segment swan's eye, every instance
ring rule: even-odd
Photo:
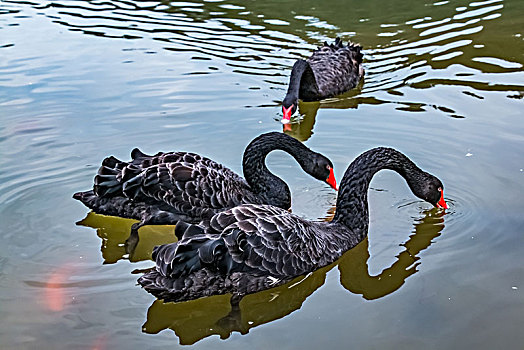
[[[438,189],[439,192],[442,192],[442,188],[440,186]]]

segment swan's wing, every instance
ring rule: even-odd
[[[124,183],[136,176],[149,167],[155,165],[165,163],[166,161],[173,162],[182,161],[187,152],[168,152],[170,153],[159,152],[154,155],[148,155],[135,148],[131,153],[132,160],[128,162],[121,161],[113,156],[109,156],[103,160],[95,178],[93,191],[97,196],[104,197],[108,197],[123,196],[122,189]]]
[[[255,275],[282,276],[294,276],[306,273],[316,268],[318,253],[324,251],[324,242],[311,232],[314,224],[277,207],[266,205],[255,205],[249,204],[236,207],[217,214],[204,226],[194,225],[199,232],[178,242],[155,248],[153,256],[157,264],[157,269],[164,277],[177,278],[188,275],[200,269],[205,268],[225,274],[236,272],[248,272]]]
[[[183,161],[164,163],[152,166],[146,169],[138,176],[126,182],[124,186],[124,193],[129,196],[145,196],[154,200],[164,202],[172,207],[175,211],[194,218],[200,218],[209,217],[217,211],[229,208],[241,203],[246,193],[250,194],[249,187],[245,180],[230,170],[213,161],[207,159],[185,156]]]
[[[329,45],[326,43],[317,49],[307,61],[314,73],[318,88],[320,93],[325,95],[325,97],[333,96],[344,92],[356,87],[363,74],[361,46],[350,42],[347,46],[343,45],[341,40],[337,38],[334,44]]]
[[[190,220],[205,217],[210,217],[216,212],[240,204],[246,195],[250,195],[249,187],[243,178],[224,166],[198,154],[183,152],[161,153],[152,156],[148,156],[141,153],[137,155],[139,151],[135,150],[132,155],[134,159],[123,167],[120,163],[105,161],[95,180],[95,187],[99,195],[113,195],[119,193],[131,199],[138,201],[164,203],[168,205],[184,219]]]

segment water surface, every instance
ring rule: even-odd
[[[190,2],[144,1],[4,1],[0,3],[0,231],[0,347],[22,349],[178,348],[187,345],[199,349],[335,348],[454,349],[520,349],[524,343],[524,225],[522,195],[524,191],[524,83],[524,3],[520,1],[304,1],[212,1]],[[146,152],[185,150],[201,153],[241,172],[241,152],[250,140],[263,132],[279,130],[279,104],[285,93],[290,69],[296,59],[307,57],[317,45],[338,36],[364,45],[366,77],[358,88],[334,99],[300,105],[301,119],[285,131],[333,160],[338,181],[351,160],[365,150],[379,145],[396,147],[443,181],[450,209],[443,215],[414,197],[399,175],[387,171],[376,174],[370,192],[370,236],[334,264],[280,287],[244,298],[241,317],[231,321],[227,295],[176,304],[158,301],[135,284],[140,270],[151,267],[152,246],[172,241],[171,227],[142,228],[140,245],[133,256],[127,256],[122,245],[132,221],[95,215],[70,197],[74,192],[89,189],[101,159],[110,154],[127,160],[134,146]],[[312,219],[330,217],[337,194],[303,173],[290,156],[277,152],[268,157],[268,166],[287,181],[292,191],[294,212]]]

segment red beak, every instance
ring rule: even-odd
[[[294,105],[293,104],[288,108],[286,108],[283,106],[282,105],[283,117],[281,121],[284,124],[288,124],[290,121],[292,113],[292,110]]]
[[[444,199],[444,193],[445,192],[441,191],[441,197],[438,203],[437,202],[437,207],[447,209],[448,207],[448,206]]]
[[[330,168],[330,172],[329,176],[326,180],[326,181],[333,189],[338,190],[337,187],[336,180],[334,174],[333,168]]]

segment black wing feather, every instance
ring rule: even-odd
[[[205,226],[197,226],[201,233],[184,238],[180,241],[155,249],[154,258],[157,264],[157,270],[166,277],[173,278],[181,278],[203,268],[222,274],[238,272],[247,272],[257,275],[288,276],[294,276],[309,272],[320,263],[326,263],[317,257],[322,255],[322,251],[313,251],[310,247],[317,247],[325,249],[325,245],[314,241],[320,239],[311,232],[316,223],[309,222],[282,209],[267,205],[242,205],[214,215]]]
[[[212,160],[194,153],[182,152],[158,153],[154,155],[148,155],[135,148],[131,153],[132,162],[123,162],[112,156],[105,158],[95,178],[93,193],[102,198],[114,198],[122,196],[138,203],[144,203],[167,208],[184,220],[195,221],[202,219],[209,218],[218,211],[247,202],[258,203],[259,199],[253,194],[244,179],[229,169]],[[81,200],[82,196],[76,196]]]

